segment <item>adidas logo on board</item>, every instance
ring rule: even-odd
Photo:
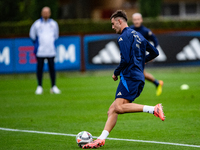
[[[167,60],[167,58],[163,50],[159,44],[157,47],[156,47],[159,52],[159,55],[153,60],[159,62],[163,62]],[[154,47],[154,43],[150,41],[150,42]],[[148,55],[148,52],[147,53]]]
[[[119,63],[120,61],[120,51],[118,47],[115,42],[112,41],[110,42],[104,46],[106,47],[99,51],[99,52],[92,60],[93,63],[96,64],[104,64],[102,63],[106,64]]]
[[[176,56],[177,60],[181,61],[190,60],[196,60],[200,59],[200,43],[198,39],[196,38],[195,38],[191,40],[188,45],[185,46],[182,51],[177,54]]]

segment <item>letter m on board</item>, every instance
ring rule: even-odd
[[[3,48],[2,53],[0,51],[0,63],[5,63],[5,65],[9,65],[10,63],[10,48],[6,46],[6,47]]]

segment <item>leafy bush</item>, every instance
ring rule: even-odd
[[[139,0],[140,10],[140,11],[144,18],[145,17],[152,17],[154,18],[160,15],[162,0]]]
[[[79,20],[58,20],[59,27],[60,29],[60,33],[61,35],[78,34],[88,34],[107,33],[114,33],[114,32],[111,27],[111,24],[109,20],[105,21],[94,21],[85,19],[81,19]],[[200,20],[195,20],[191,21],[187,20],[167,20],[151,19],[148,19],[144,20],[144,25],[153,30],[162,29],[167,31],[168,30],[200,30]],[[15,22],[8,22],[0,23],[0,36],[1,38],[6,37],[11,37],[26,36],[26,38],[29,34],[29,31],[33,21],[29,20],[25,21]],[[129,22],[130,26],[133,23]]]

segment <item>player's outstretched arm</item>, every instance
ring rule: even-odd
[[[146,40],[147,44],[146,47],[146,51],[150,52],[148,53],[150,54],[146,55],[145,62],[146,63],[152,60],[158,56],[159,54],[158,50],[151,44],[147,41]]]
[[[155,35],[152,33],[149,38],[149,40],[153,42],[155,48],[156,47],[158,46],[158,41]]]

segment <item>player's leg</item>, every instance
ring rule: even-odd
[[[44,63],[44,58],[40,57],[36,57],[37,59],[37,72],[36,73],[38,85],[36,90],[35,93],[36,94],[42,94],[43,90],[42,85],[43,69]]]
[[[149,73],[144,70],[144,73],[143,71],[146,80],[147,80],[153,83],[156,87],[157,88],[156,93],[157,96],[161,95],[162,92],[163,82],[164,81],[155,79],[153,75]]]
[[[133,103],[123,103],[122,105],[120,101],[124,99],[120,98],[117,98],[119,99],[116,99],[115,104],[115,109],[114,111],[118,114],[131,113],[144,112],[148,113],[153,114],[157,117],[159,117],[163,122],[165,119],[162,106],[161,104],[157,104],[156,106],[150,106],[144,105]]]
[[[119,98],[117,99],[116,100],[115,107],[115,111],[117,114],[132,113],[140,112],[144,112],[152,114],[154,114],[154,116],[159,117],[163,122],[165,119],[165,115],[164,117],[163,109],[161,104],[157,104],[156,106],[150,106],[144,105],[133,103],[124,103],[122,104],[118,101],[122,100]]]
[[[55,83],[56,79],[55,65],[53,64],[55,64],[54,61],[54,57],[47,58],[48,60],[49,74],[50,74],[51,82],[52,87],[50,91],[51,91],[51,93],[59,94],[60,92],[60,91],[57,87]]]
[[[114,127],[117,121],[118,115],[115,111],[115,101],[114,101],[109,108],[107,115],[108,115],[108,116],[104,129],[101,134],[97,139],[98,140],[96,140],[91,143],[89,143],[85,145],[82,147],[83,149],[92,148],[96,148],[104,145],[105,144],[105,140],[111,131]]]
[[[54,63],[54,57],[49,57],[51,58],[47,58],[48,62],[49,72],[51,80],[51,82],[52,88],[55,84],[55,79],[56,77]]]
[[[153,75],[149,73],[144,70],[144,72],[143,72],[146,80],[151,81],[149,82],[155,83],[153,84],[157,87],[159,85],[159,81],[155,79]]]
[[[108,113],[108,118],[104,128],[104,131],[107,131],[109,134],[114,127],[116,125],[118,114],[122,114],[127,112],[123,112],[126,111],[130,113],[131,112],[142,112],[143,110],[144,105],[135,104],[133,103],[129,103],[131,102],[125,99],[119,98],[115,100],[110,107]],[[102,132],[102,135],[99,136],[98,139],[106,139],[108,135],[107,135]],[[131,108],[130,106],[131,104]]]
[[[115,111],[115,100],[110,107],[107,113],[108,118],[107,119],[104,129],[105,130],[110,133],[111,131],[114,127],[117,121],[118,115]],[[104,137],[103,135],[99,137],[101,138],[99,139],[104,139],[108,136]]]
[[[106,123],[104,129],[101,134],[96,140],[91,143],[87,144],[83,146],[83,149],[92,148],[97,148],[102,146],[105,144],[105,140],[116,124],[117,120],[118,114],[128,113],[145,112],[153,114],[157,117],[159,117],[163,119],[164,122],[164,115],[161,104],[156,105],[155,107],[153,106],[148,106],[134,103],[130,103],[130,101],[122,98],[117,98],[112,104],[109,109],[108,114],[108,118]]]
[[[108,116],[108,118],[104,128],[104,130],[108,131],[110,133],[111,131],[114,127],[117,121],[117,118],[119,113],[116,111],[117,105],[121,105],[126,103],[130,103],[131,102],[125,99],[121,99],[118,101],[117,102],[117,98],[112,104],[109,109],[107,114]],[[107,137],[101,136],[100,135],[99,139],[104,139]]]
[[[92,148],[96,148],[104,145],[105,144],[105,140],[109,134],[116,124],[118,116],[118,115],[115,111],[115,105],[116,101],[114,101],[109,108],[107,115],[108,115],[108,116],[104,129],[101,134],[97,139],[98,140],[96,140],[91,143],[89,143],[83,146],[83,149]],[[123,101],[120,102],[123,103]]]
[[[127,100],[122,98],[117,98],[116,100],[115,107],[115,111],[117,114],[132,113],[139,112],[143,112],[143,109],[144,105],[137,104],[135,103],[131,103]],[[121,101],[127,101],[127,103],[121,103]]]

